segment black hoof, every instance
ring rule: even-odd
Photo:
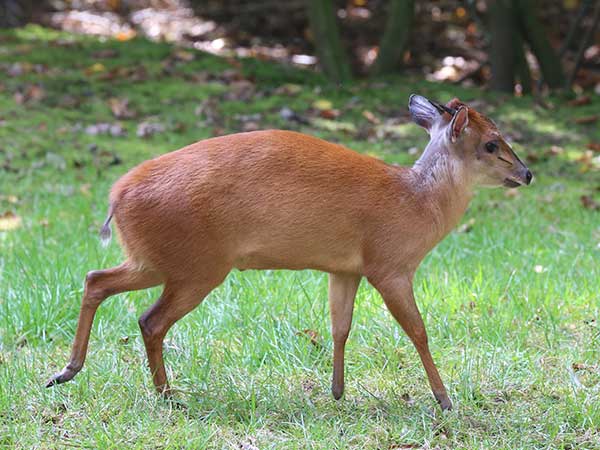
[[[70,380],[75,376],[77,372],[71,369],[65,368],[60,372],[52,376],[47,382],[45,386],[47,388],[51,387],[55,385],[64,383]]]
[[[332,394],[335,400],[340,400],[343,394],[343,389],[339,389],[333,388],[332,390]]]
[[[436,400],[437,400],[443,412],[444,411],[448,411],[452,410],[452,403],[450,399],[447,396],[441,397],[436,396]]]

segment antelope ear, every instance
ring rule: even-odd
[[[424,97],[416,94],[412,94],[409,99],[409,110],[413,121],[424,128],[429,132],[435,120],[436,120],[440,117],[440,113],[431,103],[431,102]]]
[[[451,135],[451,140],[453,143],[457,141],[461,134],[468,125],[469,121],[468,116],[468,108],[465,106],[460,106],[457,111],[452,120],[450,125]]]

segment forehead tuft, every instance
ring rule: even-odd
[[[469,123],[473,125],[476,128],[482,131],[486,130],[498,132],[497,124],[490,119],[484,115],[474,110],[469,109]]]
[[[459,107],[464,106],[468,107],[469,124],[471,126],[481,131],[491,131],[498,132],[497,125],[490,119],[484,115],[475,110],[464,103],[457,98],[454,98],[448,102],[446,106],[450,108],[458,109]]]
[[[493,120],[485,116],[479,112],[474,110],[473,108],[469,108],[469,126],[470,126],[480,131],[490,131],[499,133],[498,131],[498,127]],[[466,103],[462,102],[457,98],[455,97],[446,104],[447,107],[457,109],[463,106],[469,107]]]

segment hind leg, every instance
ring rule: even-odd
[[[69,362],[62,371],[53,375],[46,385],[48,387],[71,380],[81,369],[85,361],[91,328],[95,314],[100,304],[108,297],[123,292],[143,289],[158,285],[163,282],[157,273],[139,269],[129,262],[126,261],[119,266],[108,269],[89,272],[86,276],[84,294],[82,300],[78,323]]]
[[[139,323],[147,353],[149,366],[155,387],[159,393],[169,395],[169,388],[163,358],[163,342],[165,336],[174,323],[190,312],[203,301],[208,294],[223,281],[229,270],[202,280],[187,281],[186,284],[167,281],[164,291],[156,303],[149,308],[139,319]]]

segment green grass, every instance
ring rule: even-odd
[[[9,210],[23,221],[18,228],[0,233],[0,448],[62,448],[69,446],[100,448],[340,448],[571,448],[600,448],[600,213],[581,207],[580,195],[598,196],[599,173],[578,160],[588,142],[600,140],[598,127],[573,124],[573,118],[598,113],[600,100],[575,109],[560,98],[549,98],[552,109],[541,109],[530,99],[510,99],[472,89],[427,83],[411,78],[393,78],[338,87],[327,85],[318,75],[254,60],[243,61],[240,72],[255,83],[258,94],[250,102],[224,98],[233,87],[212,79],[237,68],[237,64],[195,52],[195,60],[171,65],[164,62],[174,50],[167,45],[137,40],[124,43],[65,35],[36,27],[0,34],[0,132],[0,216]],[[226,133],[240,130],[239,114],[261,113],[260,127],[294,128],[330,139],[393,162],[411,164],[408,148],[426,145],[426,133],[404,119],[387,138],[372,138],[283,121],[278,112],[285,105],[303,114],[316,99],[327,99],[343,112],[335,123],[350,123],[360,130],[369,126],[361,112],[368,109],[380,117],[403,115],[409,93],[418,92],[444,101],[456,95],[465,101],[483,100],[485,111],[516,139],[516,151],[531,158],[537,182],[510,198],[501,190],[480,191],[462,223],[472,222],[469,232],[453,232],[426,258],[415,279],[416,297],[428,329],[432,352],[456,409],[443,415],[433,399],[415,349],[385,309],[379,295],[364,280],[360,288],[348,347],[346,396],[338,403],[330,397],[331,353],[325,275],[317,272],[235,272],[195,311],[175,325],[165,341],[168,374],[185,408],[158,399],[152,387],[136,319],[160,294],[157,289],[116,296],[104,302],[96,317],[85,368],[71,383],[45,390],[43,381],[67,362],[86,271],[118,264],[122,255],[116,243],[103,250],[97,237],[111,183],[137,162],[212,135],[215,127]],[[109,97],[128,98],[138,117],[121,121],[127,136],[91,136],[80,130],[100,122],[115,122],[107,103]],[[84,71],[96,62],[108,69],[144,66],[147,76],[134,84],[130,79],[103,80]],[[136,124],[150,117],[166,127],[166,132],[144,139],[136,137]],[[13,93],[32,84],[43,86],[45,98],[18,105]],[[207,124],[194,111],[208,98],[214,98],[217,124]],[[19,76],[4,76],[6,66],[18,62],[44,65]],[[302,85],[297,96],[278,94],[277,88],[287,82]],[[543,157],[552,144],[565,148],[563,155]],[[117,57],[99,59],[94,52],[114,48]],[[301,333],[305,328],[318,332],[318,346]],[[206,81],[193,81],[193,74],[211,74]]]

